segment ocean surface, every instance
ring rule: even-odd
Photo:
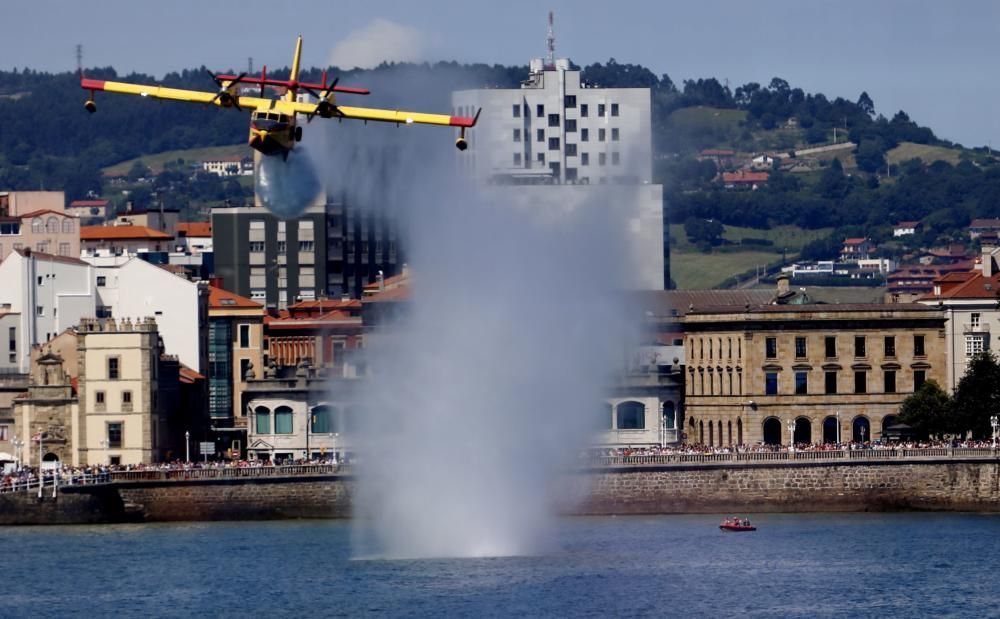
[[[643,617],[1000,617],[1000,514],[900,514],[768,515],[755,518],[756,533],[724,533],[717,529],[721,516],[686,516],[571,518],[559,520],[552,534],[552,546],[539,556],[399,561],[352,558],[352,524],[347,521],[314,521],[0,528],[4,570],[0,600],[0,617],[248,617],[331,616],[492,617],[496,616]]]

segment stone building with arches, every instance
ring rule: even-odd
[[[876,440],[895,419],[902,401],[928,379],[945,385],[946,357],[944,313],[934,308],[916,304],[746,305],[691,308],[683,318],[685,351],[687,359],[685,393],[687,442],[719,447],[743,444],[808,444]]]

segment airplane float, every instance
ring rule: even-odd
[[[245,72],[238,75],[230,75],[209,73],[219,87],[218,92],[206,92],[92,79],[86,78],[81,71],[80,87],[91,92],[84,109],[92,113],[96,112],[95,91],[104,91],[170,100],[200,103],[238,110],[251,109],[248,145],[265,155],[280,155],[287,160],[288,155],[302,138],[302,126],[297,123],[297,114],[305,115],[307,124],[315,117],[384,122],[400,124],[424,124],[460,127],[460,134],[455,143],[457,148],[464,151],[468,146],[465,137],[467,129],[475,126],[480,112],[473,117],[454,116],[359,107],[340,106],[335,99],[336,93],[363,95],[371,94],[367,89],[338,86],[339,77],[328,84],[325,70],[322,75],[321,84],[298,81],[303,37],[298,36],[289,80],[268,79],[265,65],[259,77],[249,77]],[[286,88],[284,99],[264,98],[266,86]],[[239,84],[260,85],[260,97],[246,96],[240,93]],[[315,103],[297,101],[300,90],[316,98]]]

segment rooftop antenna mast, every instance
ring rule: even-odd
[[[250,74],[254,73],[253,68],[253,59],[252,57],[248,57],[248,69],[247,73]]]
[[[76,60],[78,72],[79,76],[83,74],[82,70],[83,48],[82,44],[77,44],[75,47]]]
[[[548,14],[548,25],[546,41],[547,45],[547,51],[546,68],[554,68],[555,64],[555,47],[554,24],[554,13],[551,9]]]

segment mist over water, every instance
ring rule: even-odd
[[[353,540],[355,556],[389,558],[467,557],[536,554],[548,550],[558,497],[567,497],[559,476],[572,468],[604,416],[607,386],[620,368],[629,331],[621,287],[627,265],[625,237],[628,217],[611,189],[594,187],[584,200],[566,200],[564,194],[519,187],[478,187],[457,171],[452,129],[332,124],[327,134],[326,192],[353,208],[376,209],[398,222],[411,273],[411,300],[399,317],[366,336],[365,358],[369,375],[345,432],[358,456]],[[403,109],[446,111],[449,104],[428,97],[449,93],[456,85],[443,80],[428,86],[424,76],[408,85],[402,75],[394,75],[390,91],[414,97]],[[365,83],[377,93],[387,88]]]

